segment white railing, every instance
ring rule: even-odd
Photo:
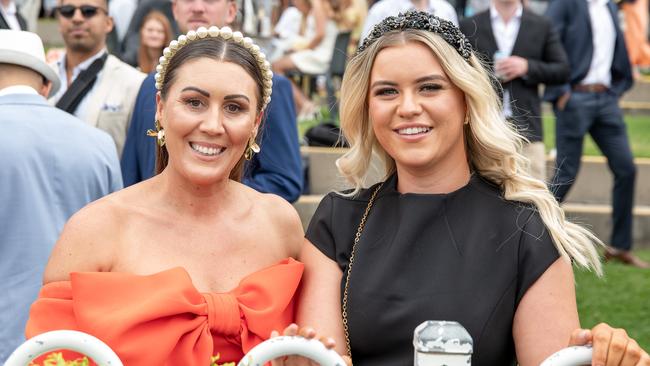
[[[41,334],[28,340],[15,350],[6,362],[4,366],[26,366],[34,359],[46,353],[61,349],[67,349],[84,354],[93,359],[99,366],[123,366],[118,356],[104,343],[95,337],[82,332],[67,330],[60,330]],[[282,336],[273,338],[261,343],[255,347],[239,362],[238,366],[246,366],[261,365],[276,358],[289,355],[301,355],[319,363],[323,366],[344,366],[345,364],[341,357],[333,350],[328,350],[320,341],[313,339],[309,340],[298,336]],[[566,348],[552,355],[539,366],[578,366],[590,364],[592,355],[591,348],[583,346]]]
[[[107,366],[123,366],[121,361],[114,351],[103,342],[95,337],[83,332],[68,330],[58,330],[44,333],[31,338],[18,347],[10,356],[4,365],[7,366],[27,366],[33,360],[40,356],[56,350],[64,349],[74,351],[85,355],[94,360],[98,365]]]

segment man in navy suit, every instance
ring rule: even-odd
[[[302,164],[300,154],[295,110],[290,82],[285,77],[273,76],[272,99],[268,106],[261,133],[261,152],[246,164],[242,183],[261,192],[277,194],[290,202],[297,201],[302,191]],[[155,139],[146,136],[147,129],[154,129],[156,91],[153,72],[143,81],[138,95],[121,160],[122,172],[125,187],[137,183],[154,175],[155,165]],[[237,13],[237,3],[233,0],[198,0],[192,1],[172,0],[172,9],[174,17],[182,34],[201,26],[208,27],[212,25],[223,27],[233,22]]]
[[[553,102],[556,119],[556,144],[557,150],[556,169],[552,190],[559,201],[563,200],[574,182],[580,166],[584,137],[588,132],[607,159],[609,167],[614,175],[613,202],[613,230],[610,242],[611,247],[606,250],[606,259],[616,259],[635,267],[650,268],[649,264],[635,257],[631,252],[634,190],[636,171],[622,113],[618,105],[619,98],[633,85],[632,71],[622,32],[618,23],[616,6],[609,0],[552,0],[546,12],[560,36],[571,65],[570,82],[563,85],[546,88],[545,98]]]

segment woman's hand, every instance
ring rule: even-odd
[[[319,366],[316,362],[301,356],[286,356],[272,361],[272,366]],[[290,324],[283,332],[283,336],[300,336],[309,339],[314,339],[317,335],[316,331],[310,327],[304,327],[300,328],[295,324]],[[333,349],[336,345],[335,341],[329,337],[320,337],[319,341],[324,344],[327,349]],[[352,366],[350,358],[346,356],[342,356],[348,366]],[[276,330],[271,333],[271,338],[278,337],[280,334]]]
[[[629,337],[624,329],[619,329],[613,328],[604,323],[600,323],[590,330],[584,329],[577,329],[572,333],[569,346],[578,346],[592,344],[593,349],[592,366],[650,366],[650,356],[638,344],[635,340]]]

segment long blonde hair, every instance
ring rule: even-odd
[[[368,111],[368,92],[371,70],[377,54],[384,48],[414,42],[422,43],[430,48],[452,83],[464,92],[470,123],[465,126],[464,132],[469,164],[472,170],[500,187],[505,199],[534,205],[550,234],[561,256],[574,261],[584,267],[593,269],[599,275],[603,274],[596,246],[603,243],[588,230],[566,220],[564,213],[544,182],[531,177],[526,168],[528,161],[519,151],[526,140],[503,118],[499,99],[494,86],[499,84],[473,53],[469,62],[462,58],[454,48],[435,33],[409,29],[388,32],[350,60],[343,78],[341,90],[341,125],[343,133],[351,146],[350,150],[337,161],[338,170],[356,187],[351,194],[356,194],[362,187],[364,177],[369,168],[374,153],[383,163],[387,177],[396,171],[395,161],[382,147],[374,136]]]

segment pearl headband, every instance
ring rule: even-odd
[[[262,95],[263,103],[262,108],[264,109],[270,101],[272,90],[272,76],[271,65],[267,60],[265,55],[261,50],[259,46],[253,43],[252,39],[248,37],[244,37],[242,33],[238,31],[234,32],[228,27],[219,28],[214,25],[209,28],[201,27],[194,31],[190,31],[185,35],[180,35],[177,40],[172,40],[169,45],[163,51],[163,56],[160,57],[159,62],[156,68],[155,83],[156,89],[161,90],[164,80],[168,64],[174,55],[184,46],[193,41],[208,37],[217,38],[221,38],[227,41],[239,44],[251,53],[255,58],[263,76],[263,87]]]

